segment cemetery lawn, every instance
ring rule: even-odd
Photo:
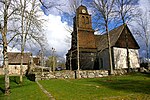
[[[103,78],[85,79],[60,79],[42,80],[38,82],[47,90],[47,91],[51,93],[56,100],[150,100],[150,74],[133,73],[133,74],[121,76],[111,76]],[[3,92],[4,86],[3,76],[0,76],[0,100],[49,100],[49,98],[42,91],[35,82],[30,81],[26,78],[24,78],[24,83],[21,85],[17,84],[15,77],[11,77],[11,93],[9,96],[5,96]],[[19,79],[18,77],[17,82]]]

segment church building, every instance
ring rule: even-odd
[[[78,70],[76,69],[83,70],[97,70],[104,69],[109,70],[109,65],[110,67],[109,61],[109,57],[107,41],[107,34],[101,35],[94,35],[94,31],[95,32],[92,28],[91,14],[90,16],[87,9],[85,6],[82,5],[78,7],[78,8],[76,11],[76,15],[73,20],[73,31],[71,35],[72,35],[71,47],[67,54],[66,55],[66,69],[71,70]],[[138,50],[140,48],[138,44],[132,34],[127,25],[122,25],[114,29],[109,32],[110,38],[111,49],[112,57],[113,69],[116,69],[127,68],[127,52],[125,38],[125,31],[127,31],[128,40],[129,56],[130,60],[130,64],[131,68],[140,68],[138,58],[139,57]]]

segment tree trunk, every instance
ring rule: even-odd
[[[107,40],[109,53],[109,57],[110,69],[110,75],[113,75],[113,71],[112,58],[111,45],[110,41],[110,37],[108,27],[107,20],[106,22],[106,26],[105,24],[107,36]]]
[[[21,33],[22,31],[21,40],[21,58],[20,71],[20,83],[24,82],[23,81],[23,77],[22,79],[23,75],[23,57],[24,53],[25,41],[26,37],[25,39],[24,34],[26,35],[24,32],[24,19],[26,4],[26,0],[24,1],[20,0],[21,6],[22,9],[20,10],[22,11],[21,14]]]
[[[5,77],[5,93],[6,95],[10,93],[10,89],[9,74],[9,69],[8,62],[7,47],[7,39],[6,35],[7,33],[7,29],[8,15],[8,6],[9,8],[8,1],[6,0],[5,1],[4,16],[4,26],[2,30],[2,34],[3,44],[3,56],[4,60],[3,64]]]
[[[23,81],[23,51],[21,49],[21,58],[20,71],[20,83],[24,82]]]
[[[5,93],[6,95],[10,93],[10,87],[9,83],[10,85],[9,78],[9,70],[8,61],[7,48],[7,40],[5,35],[3,37],[3,50],[4,64],[3,62],[4,66],[3,64],[5,76]],[[4,30],[3,34],[7,34],[6,33],[6,31]]]
[[[55,50],[56,49],[52,48],[52,64],[53,72],[55,71],[54,67],[55,69],[55,65],[54,62],[55,64],[54,59],[54,54]]]
[[[126,58],[128,70],[127,71],[129,74],[131,71],[130,67],[131,69],[130,62],[129,52],[128,39],[128,35],[125,22],[123,20],[124,23],[125,35],[126,48],[127,52],[125,53],[127,53],[127,57]]]
[[[77,67],[78,74],[78,78],[80,78],[80,73],[79,75],[80,71],[80,52],[79,43],[79,39],[78,26],[76,26],[77,34],[77,65],[78,69]],[[75,17],[77,18],[77,16]],[[77,21],[77,19],[75,20]],[[77,25],[77,24],[76,23],[76,25]]]

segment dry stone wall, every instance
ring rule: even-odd
[[[109,71],[107,70],[85,70],[75,71],[66,70],[62,71],[55,71],[54,73],[52,72],[46,72],[40,73],[42,72],[34,73],[35,78],[35,82],[37,80],[42,80],[57,79],[68,79],[83,78],[98,78],[105,77],[109,75]],[[114,75],[123,75],[127,73],[127,69],[116,69],[118,70],[114,70]],[[138,69],[132,69],[132,72],[138,72]]]
[[[108,71],[106,70],[82,70],[84,71],[79,71],[79,78],[95,78],[104,77],[108,76]],[[77,72],[78,74],[78,71]]]
[[[113,69],[114,75],[122,75],[126,74],[128,69],[115,69],[114,71]],[[140,72],[140,68],[133,68],[132,67],[131,72]]]
[[[83,78],[97,78],[104,77],[108,76],[108,71],[106,70],[90,70],[76,71],[72,71],[66,70],[64,71],[55,71],[54,73],[52,72],[47,72],[39,73],[35,73],[35,81],[38,80],[44,80],[55,79],[53,78],[58,79],[68,79]]]

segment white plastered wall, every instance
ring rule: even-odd
[[[126,55],[127,57],[127,52],[126,48],[121,48],[113,47],[114,61],[115,69],[118,69],[127,68],[127,60],[125,59],[127,59]],[[137,49],[129,49],[129,53],[130,63],[131,68],[139,68],[140,67],[139,63],[139,59],[137,58],[139,58],[139,54]]]

